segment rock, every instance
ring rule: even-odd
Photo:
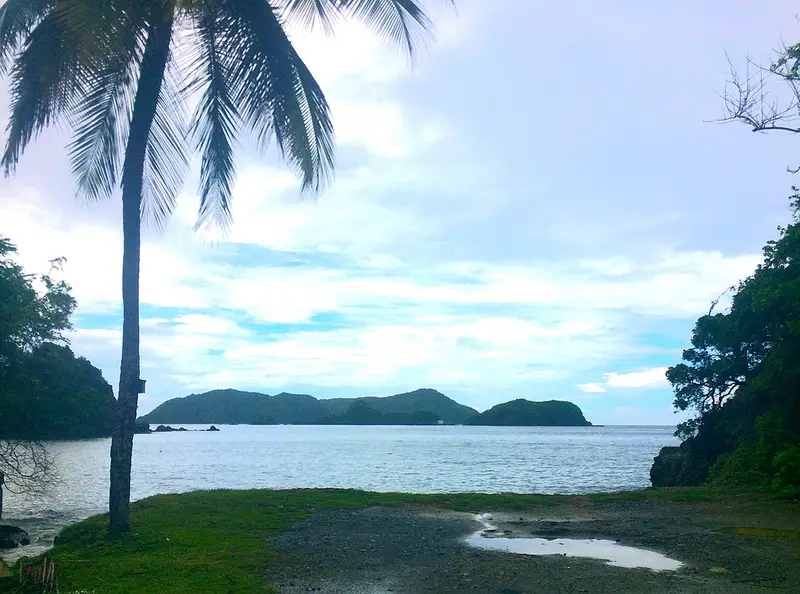
[[[661,449],[658,455],[654,458],[654,462],[650,470],[650,477],[653,487],[661,487],[676,486],[680,485],[680,480],[681,470],[685,462],[683,453],[680,447],[672,447],[668,446]]]
[[[694,486],[701,484],[705,478],[702,461],[685,443],[678,447],[670,446],[662,448],[658,455],[654,458],[654,462],[650,470],[650,477],[653,487]]]
[[[211,425],[207,431],[216,432],[220,430],[213,425]]]
[[[137,420],[134,427],[134,434],[148,434],[154,432],[150,428],[148,423],[141,422]]]
[[[5,525],[0,525],[0,549],[10,549],[30,544],[29,534],[24,530],[15,526]]]
[[[170,426],[166,425],[158,425],[154,432],[184,432],[189,431],[185,428],[174,428]]]

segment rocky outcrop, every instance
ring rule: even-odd
[[[15,526],[7,525],[0,525],[0,550],[10,549],[30,544],[29,534],[24,530]]]
[[[207,429],[196,429],[192,430],[181,427],[177,428],[167,425],[158,425],[155,430],[150,429],[148,424],[137,421],[137,428],[135,433],[147,434],[167,432],[188,432],[192,431],[211,432],[216,432],[220,431],[216,426],[212,425]]]
[[[696,486],[704,482],[708,473],[708,464],[690,450],[690,442],[684,442],[680,447],[671,446],[663,447],[655,458],[650,471],[650,477],[653,487]]]
[[[185,428],[176,428],[166,425],[158,425],[154,431],[155,432],[184,432],[189,431]]]
[[[137,420],[134,427],[134,434],[147,434],[152,433],[148,423],[144,423]]]

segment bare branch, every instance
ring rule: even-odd
[[[713,122],[720,123],[739,122],[749,127],[754,132],[763,133],[778,131],[796,134],[800,132],[800,43],[792,46],[785,46],[776,52],[776,60],[767,66],[755,62],[750,56],[746,58],[743,72],[728,58],[730,75],[722,95],[724,116]],[[787,167],[787,171],[794,173],[800,172],[800,167]]]
[[[55,473],[54,460],[43,444],[33,441],[1,440],[0,445],[0,473],[3,477],[7,490],[14,493],[24,493],[28,495],[40,495],[47,491],[55,480]]]

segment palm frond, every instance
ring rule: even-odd
[[[296,52],[287,36],[282,23],[271,6],[262,0],[240,0],[236,2],[220,3],[227,8],[226,18],[230,23],[230,29],[238,31],[235,36],[225,40],[230,52],[239,56],[232,78],[235,85],[235,100],[244,121],[255,133],[260,144],[265,147],[273,136],[282,155],[301,175],[303,189],[317,191],[324,185],[332,174],[334,153],[333,130],[329,107],[321,89]]]
[[[99,71],[105,64],[109,56],[117,56],[129,52],[131,35],[143,35],[153,0],[138,1],[122,0],[58,0],[56,10],[65,27],[81,46],[81,59],[94,70]]]
[[[341,15],[341,0],[282,0],[279,2],[275,2],[278,12],[286,22],[295,22],[304,28],[313,29],[318,25],[327,33],[331,33],[335,23]]]
[[[27,37],[23,48],[15,62],[11,74],[11,114],[7,130],[7,140],[4,154],[0,161],[7,175],[15,168],[24,149],[37,133],[73,108],[80,98],[86,81],[87,72],[78,58],[79,48],[54,12],[49,12],[36,26]]]
[[[413,57],[418,46],[423,45],[432,31],[433,26],[418,0],[338,0],[342,10],[347,16],[356,18],[372,29],[375,34],[401,46],[404,46],[409,56]]]
[[[226,53],[226,40],[236,34],[229,30],[216,7],[212,6],[198,20],[196,25],[197,51],[190,67],[190,87],[198,86],[205,89],[193,117],[192,131],[196,139],[197,148],[202,154],[200,177],[200,204],[196,229],[209,222],[214,222],[225,228],[230,223],[231,217],[230,208],[235,168],[233,149],[234,136],[241,122],[232,94],[231,75],[237,56]]]
[[[141,47],[139,35],[129,30],[127,34],[128,47],[121,54],[109,57],[106,64],[96,76],[92,76],[86,92],[76,107],[73,119],[74,137],[68,148],[73,174],[76,180],[79,194],[91,199],[106,199],[116,186],[121,165],[134,99],[136,73],[141,62]]]
[[[0,74],[5,75],[10,61],[17,50],[30,33],[35,24],[45,17],[51,10],[55,4],[55,0],[7,0],[0,8]]]
[[[141,211],[143,220],[152,222],[159,228],[165,225],[174,209],[177,197],[182,187],[189,161],[187,114],[184,98],[179,87],[177,69],[174,60],[170,60],[160,89],[156,111],[149,133],[145,157]]]

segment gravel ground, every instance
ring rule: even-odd
[[[465,544],[466,537],[481,527],[470,514],[424,509],[377,507],[359,510],[336,510],[324,512],[296,525],[295,530],[271,539],[276,558],[268,569],[267,583],[286,594],[305,592],[367,594],[434,592],[511,594],[549,592],[632,592],[707,593],[800,592],[800,505],[796,502],[743,502],[720,504],[713,502],[619,501],[594,503],[577,498],[567,505],[517,513],[492,513],[492,522],[508,536],[603,538],[657,551],[686,564],[678,571],[653,572],[649,570],[614,567],[597,560],[559,556],[531,556],[474,549]],[[740,526],[795,532],[784,536],[740,536],[730,531]]]

